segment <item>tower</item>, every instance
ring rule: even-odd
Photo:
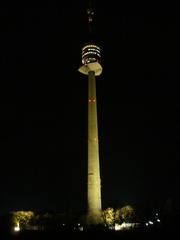
[[[100,173],[99,152],[98,131],[97,110],[96,87],[96,76],[99,76],[102,72],[102,67],[100,62],[101,56],[100,47],[93,43],[94,42],[89,42],[82,47],[82,66],[78,69],[80,73],[85,74],[83,75],[88,75],[88,155],[87,190],[87,202],[88,208],[87,219],[89,224],[97,224],[101,222],[101,188]],[[92,22],[92,18],[94,14],[93,10],[90,8],[87,10],[89,27],[90,34],[92,30],[91,26]]]

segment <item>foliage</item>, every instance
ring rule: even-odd
[[[127,205],[125,206],[120,209],[120,214],[119,212],[121,219],[125,222],[133,222],[135,218],[135,211],[133,207],[129,205]]]
[[[121,215],[121,208],[117,208],[115,211],[115,223],[121,224],[123,221],[123,219]]]
[[[115,209],[111,208],[110,207],[102,211],[102,215],[103,219],[105,225],[109,227],[114,226],[115,223],[122,224],[124,222],[134,222],[135,218],[135,211],[133,207],[129,205],[123,206],[125,207]]]
[[[31,211],[16,211],[12,213],[12,223],[14,226],[18,226],[18,225],[22,227],[23,227],[27,226],[34,217],[34,213]]]
[[[114,225],[115,215],[114,209],[109,207],[109,208],[106,209],[102,211],[102,217],[104,222],[106,226],[110,226],[109,227]]]

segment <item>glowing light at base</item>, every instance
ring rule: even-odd
[[[116,223],[114,227],[115,232],[116,231],[123,230],[129,230],[135,228],[139,226],[139,223],[127,223],[123,222],[122,224],[118,224]]]
[[[115,224],[115,229],[114,227],[115,231],[121,230],[121,225],[119,224]]]
[[[19,232],[20,230],[19,222],[14,228],[15,233],[16,232]]]

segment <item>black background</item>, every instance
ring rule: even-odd
[[[63,211],[70,210],[80,210],[86,208],[86,175],[87,153],[87,79],[77,71],[81,63],[81,48],[88,39],[88,32],[86,11],[87,3],[83,1],[73,1],[59,2],[51,1],[29,6],[18,4],[0,10],[1,25],[0,32],[1,37],[0,92],[1,97],[0,152],[1,165],[0,170],[0,187],[1,191],[0,206],[1,212],[20,209],[25,210],[31,209]],[[148,6],[135,4],[127,6],[114,1],[109,2],[94,1],[95,16],[93,25],[94,41],[100,44],[102,51],[103,74],[97,78],[97,87],[100,155],[103,209],[109,206],[116,207],[131,204],[140,209],[162,209],[168,200],[172,202],[174,208],[178,210],[178,189],[179,173],[178,169],[180,128],[179,121],[180,104],[178,83],[179,79],[179,58],[180,52],[179,43],[180,19],[175,7],[165,6],[158,8],[154,5]]]

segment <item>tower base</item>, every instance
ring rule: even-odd
[[[87,225],[98,225],[103,223],[103,220],[101,211],[99,211],[95,213],[88,213],[86,217],[86,221]]]

